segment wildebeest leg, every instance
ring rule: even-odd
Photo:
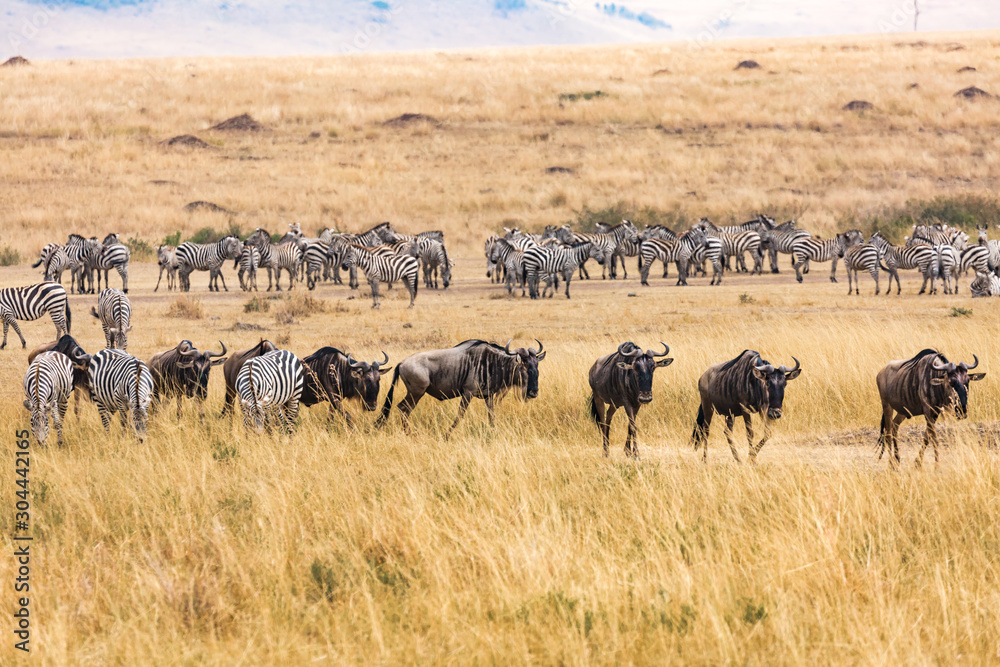
[[[464,393],[461,395],[458,415],[446,435],[446,438],[450,436],[451,432],[456,428],[463,417],[468,407],[472,397],[471,394]]]
[[[81,390],[74,389],[73,393],[74,395],[74,415],[77,422],[79,421],[80,400]]]
[[[892,425],[892,433],[891,437],[892,443],[892,448],[890,462],[893,469],[899,468],[900,460],[898,438],[898,432],[900,424],[907,418],[903,413],[898,413],[893,420]]]
[[[707,448],[710,425],[714,414],[714,406],[710,403],[703,401],[699,409],[692,438],[696,453],[700,445],[704,447],[703,461],[707,464]]]
[[[927,413],[926,418],[926,427],[923,444],[920,450],[917,458],[915,464],[917,468],[922,467],[922,460],[926,449],[929,444],[933,445],[936,467],[939,462],[938,446],[938,442],[935,428],[936,416]]]
[[[609,442],[606,427],[608,421],[606,417],[606,411],[604,402],[595,394],[592,398],[593,415],[602,438],[602,444],[605,458],[609,457]]]
[[[744,412],[742,416],[744,421],[748,442],[748,458],[751,463],[755,463],[756,462],[754,447],[754,435],[751,416],[750,412]]]
[[[182,393],[178,392],[176,397],[177,401],[177,420],[180,421],[182,414]]]
[[[741,462],[734,444],[732,436],[732,432],[734,423],[734,416],[730,414],[725,416],[725,435],[731,451],[737,463]]]
[[[488,415],[490,426],[494,426],[495,422],[494,400],[494,396],[488,396],[485,400],[486,406],[488,411]]]
[[[755,463],[756,456],[771,436],[770,422],[765,413],[762,419],[764,435],[758,444],[751,449],[749,458]]]
[[[602,437],[605,457],[609,457],[610,425],[614,415],[618,408],[612,404],[609,404],[606,411],[606,416],[603,421],[602,430]]]
[[[637,410],[627,405],[625,408],[629,421],[625,450],[626,455],[638,459],[639,457],[637,443],[637,431],[636,416]]]
[[[423,395],[423,391],[418,392],[408,387],[408,391],[407,395],[398,405],[404,430],[408,434],[412,434],[409,422],[409,416],[412,412]]]

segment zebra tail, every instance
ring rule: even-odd
[[[41,257],[38,261],[31,265],[31,268],[37,268],[42,265],[42,260]]]
[[[97,312],[96,307],[92,306],[91,311],[92,316],[99,319],[100,317],[99,313]]]
[[[886,267],[884,263],[882,261],[882,257],[880,254],[879,259],[879,265],[882,270],[886,272],[891,274],[891,273],[890,269]]]
[[[376,428],[380,428],[384,425],[388,418],[391,410],[395,387],[399,377],[400,370],[400,366],[398,363],[394,370],[393,375],[386,398],[381,410],[380,416],[376,419],[375,424]]]
[[[71,311],[70,306],[68,300],[65,305],[66,324],[66,328],[67,334],[71,334],[70,328],[71,330]]]

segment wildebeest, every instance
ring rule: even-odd
[[[220,416],[224,416],[228,413],[235,411],[234,404],[238,396],[236,388],[236,379],[244,363],[249,359],[261,356],[279,349],[270,340],[261,339],[259,343],[251,348],[235,352],[228,357],[223,366],[223,373],[226,387],[224,407]]]
[[[790,369],[782,365],[777,368],[761,358],[758,352],[745,349],[740,355],[730,361],[710,366],[701,377],[698,384],[701,401],[692,438],[695,450],[704,445],[703,461],[707,462],[707,440],[713,415],[716,411],[726,418],[725,436],[736,462],[740,460],[732,439],[732,430],[735,416],[742,416],[745,423],[749,446],[749,457],[752,463],[770,436],[770,421],[779,419],[782,415],[785,384],[801,374],[801,365],[794,356],[795,366]],[[763,419],[764,435],[758,444],[754,445],[751,417],[752,413],[760,413]]]
[[[88,368],[91,358],[72,336],[66,334],[55,341],[36,347],[28,356],[28,363],[31,364],[38,355],[44,352],[53,351],[60,352],[69,358],[73,366],[74,416],[79,419],[80,396],[90,397]]]
[[[323,347],[302,360],[305,371],[305,384],[299,403],[307,407],[326,401],[330,403],[331,414],[334,409],[342,415],[348,427],[353,428],[352,416],[343,408],[343,401],[355,398],[359,399],[364,409],[369,412],[377,409],[381,375],[389,371],[392,367],[382,367],[389,362],[387,354],[383,351],[384,360],[371,362],[355,361],[351,355],[333,347]]]
[[[963,420],[967,415],[969,382],[984,379],[985,373],[967,373],[977,367],[979,362],[974,354],[974,364],[948,362],[944,355],[933,349],[924,349],[911,359],[892,361],[879,372],[876,379],[883,410],[878,446],[880,460],[887,446],[890,453],[890,464],[894,467],[900,462],[897,435],[899,426],[905,419],[923,414],[926,421],[925,438],[916,461],[918,468],[922,463],[924,452],[929,442],[933,442],[935,462],[938,463],[938,442],[934,427],[937,419],[947,408],[953,407],[958,418]]]
[[[204,404],[207,397],[207,388],[211,367],[225,362],[227,350],[225,344],[220,341],[222,351],[217,353],[199,351],[189,340],[182,340],[176,347],[153,355],[147,363],[153,378],[153,403],[155,408],[161,400],[176,397],[177,407],[177,419],[181,418],[182,397],[195,398],[198,403],[200,419],[204,419]]]
[[[625,342],[620,345],[615,353],[599,357],[589,371],[589,382],[592,390],[591,405],[591,415],[601,431],[604,455],[608,457],[610,424],[617,408],[624,408],[629,420],[628,432],[625,445],[625,451],[628,456],[638,457],[636,438],[636,416],[641,406],[652,401],[652,381],[655,368],[669,366],[674,358],[664,358],[669,352],[669,346],[661,342],[665,352],[658,354],[651,350],[644,352],[632,342]]]
[[[402,377],[408,393],[398,405],[404,428],[408,434],[410,430],[408,417],[425,393],[440,401],[461,397],[459,412],[448,433],[454,430],[462,418],[472,398],[480,398],[485,400],[489,415],[490,425],[494,424],[494,406],[512,387],[522,387],[527,400],[538,396],[538,364],[546,355],[540,342],[538,350],[531,348],[510,349],[510,341],[504,346],[473,338],[448,349],[420,352],[403,359],[395,368],[391,384],[376,426],[384,424],[390,413],[396,382]]]

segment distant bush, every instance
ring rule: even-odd
[[[314,314],[325,312],[326,308],[325,302],[310,295],[299,292],[282,301],[275,309],[275,319],[280,324],[293,324],[298,317],[307,317]]]
[[[595,98],[607,97],[609,95],[599,90],[593,91],[586,91],[574,93],[563,93],[559,95],[559,101],[568,101],[573,102],[581,99],[588,101]]]
[[[131,259],[137,261],[142,262],[151,261],[155,258],[156,254],[155,250],[151,244],[144,240],[138,239],[134,237],[130,237],[124,244],[129,248],[131,255]]]
[[[163,245],[167,245],[175,247],[179,246],[181,242],[181,233],[182,232],[178,231],[171,235],[166,236],[163,241]]]
[[[270,300],[255,296],[244,304],[244,312],[248,313],[261,312],[268,312],[270,308]]]
[[[950,317],[971,317],[973,313],[972,308],[955,307],[951,307]]]
[[[204,311],[200,299],[184,296],[176,299],[172,302],[167,314],[171,317],[186,319],[202,319],[204,316]]]
[[[641,206],[620,201],[613,205],[598,209],[591,209],[586,206],[580,211],[576,211],[576,219],[568,222],[572,224],[574,231],[585,233],[592,232],[597,223],[618,224],[624,219],[630,220],[641,231],[645,226],[660,224],[676,231],[689,226],[689,220],[685,213],[677,209],[670,211],[664,211],[647,206]]]
[[[5,245],[0,250],[0,266],[13,266],[21,264],[21,255],[17,250]]]
[[[241,240],[245,238],[242,230],[238,224],[231,222],[226,229],[220,230],[210,227],[204,227],[200,229],[193,235],[185,240],[189,242],[206,244],[211,243],[215,243],[227,236],[231,235],[235,236]]]
[[[969,234],[975,243],[977,223],[988,225],[1000,219],[1000,200],[994,197],[971,195],[954,197],[938,197],[930,201],[909,200],[904,206],[879,212],[862,218],[852,217],[842,221],[842,228],[857,227],[868,236],[876,231],[880,231],[882,235],[894,243],[900,244],[904,242],[904,238],[911,235],[913,225],[940,223],[959,228]]]

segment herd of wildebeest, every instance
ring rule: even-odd
[[[397,405],[405,432],[411,432],[409,416],[424,394],[440,400],[460,398],[459,412],[448,434],[458,425],[473,398],[484,399],[492,425],[495,403],[513,389],[527,400],[538,396],[543,346],[513,348],[482,340],[467,340],[451,348],[419,352],[390,367],[385,352],[381,361],[361,361],[335,347],[324,347],[302,358],[265,340],[244,351],[199,351],[188,339],[143,361],[127,353],[132,310],[128,295],[128,249],[113,233],[102,242],[73,234],[65,246],[47,245],[36,267],[44,265],[46,283],[0,290],[5,348],[10,325],[27,347],[17,322],[51,315],[58,339],[31,352],[23,384],[32,430],[39,443],[46,442],[51,418],[60,444],[69,398],[87,396],[95,403],[106,430],[114,414],[142,440],[152,407],[175,397],[180,420],[183,397],[195,399],[203,421],[211,367],[224,363],[225,399],[222,415],[233,414],[238,400],[246,429],[293,432],[300,405],[326,404],[352,428],[356,426],[343,401],[357,399],[368,412],[377,410],[381,376],[393,369],[392,379],[375,425],[381,427],[390,418],[396,386],[401,379],[408,393]],[[628,220],[590,234],[578,234],[566,226],[534,235],[511,229],[486,241],[487,274],[539,297],[564,279],[568,298],[571,277],[593,258],[615,279],[618,260],[637,255],[644,285],[653,261],[676,264],[681,285],[707,261],[713,266],[713,284],[718,284],[727,263],[735,258],[738,270],[761,273],[766,254],[776,272],[778,253],[790,254],[799,281],[811,262],[832,261],[831,280],[835,281],[836,261],[843,257],[848,273],[869,269],[877,283],[880,268],[898,281],[898,269],[917,268],[935,291],[937,278],[949,285],[963,269],[974,269],[973,295],[1000,294],[1000,249],[981,226],[979,243],[971,246],[965,233],[945,225],[916,226],[905,246],[893,246],[876,233],[866,244],[857,229],[819,240],[790,222],[779,225],[764,215],[737,227],[717,227],[704,219],[680,235],[658,225],[639,232]],[[377,308],[379,284],[402,280],[415,298],[418,267],[424,267],[425,285],[436,286],[438,269],[447,288],[452,266],[439,231],[407,237],[385,222],[358,236],[325,231],[321,238],[307,240],[296,226],[278,242],[260,228],[244,241],[230,235],[213,244],[183,244],[175,249],[159,248],[161,276],[167,271],[169,288],[190,289],[190,273],[208,270],[210,289],[217,290],[224,261],[234,260],[243,290],[255,290],[257,268],[289,273],[290,289],[300,274],[312,289],[321,279],[339,280],[339,268],[350,270],[353,287],[357,265],[366,272]],[[707,369],[698,382],[700,401],[691,441],[707,461],[707,437],[715,413],[725,418],[725,435],[735,460],[740,460],[731,434],[736,416],[744,418],[751,462],[770,436],[771,422],[782,417],[785,385],[802,373],[801,364],[775,366],[750,349]],[[876,377],[883,410],[879,458],[888,449],[893,467],[899,463],[897,428],[907,418],[924,415],[927,428],[917,464],[930,444],[939,459],[935,422],[945,412],[967,417],[969,382],[983,379],[985,373],[970,373],[980,361],[953,363],[937,350],[925,349],[910,359],[890,362]],[[636,418],[640,407],[651,402],[654,370],[672,363],[666,343],[660,353],[625,341],[612,353],[598,358],[590,370],[590,413],[601,434],[604,453],[608,455],[611,418],[623,408],[629,420],[624,452],[638,457]],[[123,290],[105,286],[91,312],[104,329],[106,348],[89,355],[70,334],[71,314],[67,294],[57,278],[67,268],[72,274],[71,291],[94,292],[92,274],[115,269],[122,275]],[[751,415],[762,418],[764,436],[755,444]]]

